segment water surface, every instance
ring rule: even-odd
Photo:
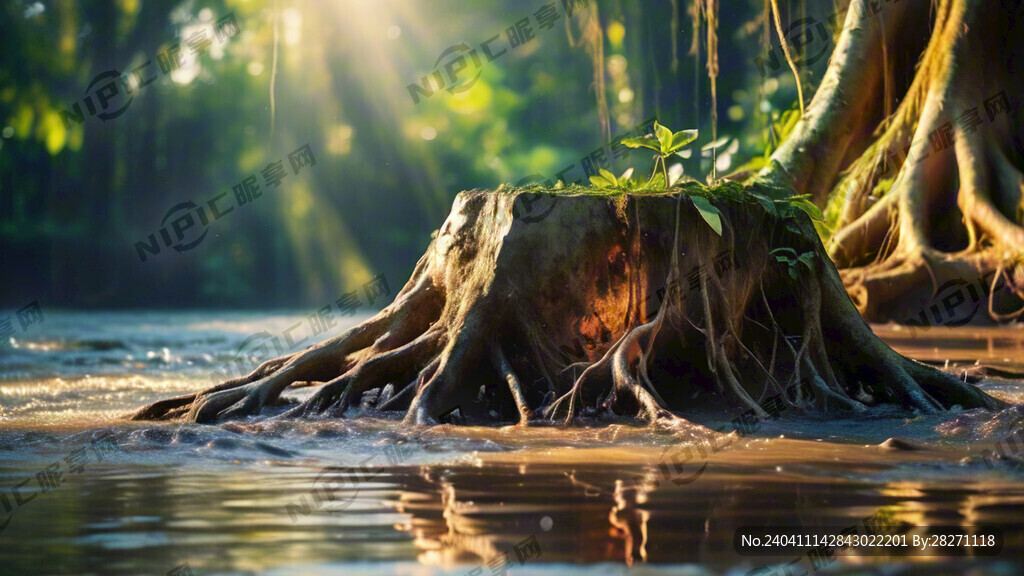
[[[150,401],[206,387],[229,365],[241,370],[288,347],[281,335],[305,315],[289,313],[90,313],[47,311],[44,323],[32,326],[0,351],[0,524],[0,574],[169,574],[185,565],[194,574],[501,574],[568,574],[584,562],[594,574],[742,574],[795,561],[790,573],[869,573],[882,565],[899,567],[884,573],[964,573],[964,559],[915,555],[898,558],[843,554],[825,566],[807,557],[743,557],[732,548],[736,528],[754,525],[854,526],[879,514],[911,525],[993,525],[1005,530],[1004,550],[993,559],[977,559],[978,573],[1011,574],[1020,572],[1024,535],[1018,525],[1024,506],[1024,469],[1014,457],[994,460],[983,455],[1022,423],[1021,411],[961,411],[926,417],[887,412],[846,419],[785,414],[760,424],[752,436],[726,437],[705,457],[681,463],[678,456],[688,445],[682,435],[611,421],[564,429],[540,426],[408,428],[393,420],[253,421],[213,426],[126,422],[123,415]],[[1013,328],[909,331],[878,327],[881,335],[913,358],[967,368],[977,360],[1010,372],[1024,369],[1024,332]],[[1024,389],[1013,380],[993,379],[981,383],[990,394],[1021,403]],[[313,342],[339,332],[361,318],[350,318],[325,334],[293,331]],[[892,437],[903,438],[917,450],[888,449],[877,445]]]

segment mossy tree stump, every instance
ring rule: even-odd
[[[315,394],[277,417],[342,416],[354,406],[382,412],[402,411],[410,423],[433,424],[456,408],[467,421],[528,421],[541,418],[570,419],[592,411],[608,411],[662,423],[680,422],[676,415],[699,391],[764,416],[756,400],[775,393],[795,407],[823,411],[861,411],[888,403],[927,413],[952,407],[996,407],[1001,403],[953,376],[900,356],[873,334],[851,302],[808,217],[791,206],[757,200],[750,191],[781,199],[783,191],[724,184],[713,190],[691,181],[667,193],[637,194],[581,188],[546,190],[538,188],[462,192],[395,301],[369,320],[307,350],[263,363],[251,374],[203,391],[154,403],[138,412],[134,419],[182,418],[205,423],[259,414],[294,383],[322,383]],[[720,236],[706,223],[692,201],[692,195],[704,196],[721,211],[723,228]],[[772,253],[784,247],[805,258],[786,264]]]

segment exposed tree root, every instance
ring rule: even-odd
[[[524,424],[536,418],[566,418],[605,411],[667,426],[690,426],[674,413],[692,402],[695,393],[714,396],[737,410],[768,416],[758,400],[774,394],[795,408],[825,411],[865,410],[886,402],[919,411],[996,406],[1000,403],[956,378],[902,358],[877,338],[858,315],[805,215],[772,214],[734,184],[710,191],[692,182],[671,194],[622,197],[579,190],[546,197],[553,207],[542,220],[513,205],[529,194],[547,194],[539,189],[463,192],[395,301],[370,320],[308,350],[262,364],[252,374],[194,394],[157,402],[137,412],[135,419],[183,418],[201,423],[265,414],[288,387],[310,382],[320,384],[312,396],[275,417],[342,417],[356,409],[403,412],[409,423],[436,424],[456,409],[466,421],[514,421]],[[718,237],[701,218],[687,194],[707,194],[723,213],[724,234]],[[817,257],[815,265],[802,267],[797,277],[770,253],[775,247],[790,247]]]
[[[871,321],[907,321],[927,312],[948,282],[968,284],[999,270],[1003,279],[1000,292],[988,291],[988,317],[999,322],[1020,318],[1024,296],[1024,206],[1022,202],[1024,155],[1024,120],[1019,101],[1024,85],[1016,59],[1024,52],[1024,4],[975,0],[936,0],[930,12],[928,2],[873,3],[853,0],[828,70],[808,108],[808,112],[759,177],[763,181],[788,184],[801,193],[812,194],[820,206],[826,207],[833,233],[828,243],[829,254],[840,268],[846,289],[862,314]],[[888,93],[904,94],[890,116]],[[960,321],[956,318],[929,318],[929,324]],[[884,77],[885,68],[897,71],[893,78]]]

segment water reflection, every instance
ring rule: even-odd
[[[713,460],[699,480],[682,486],[659,481],[655,465],[619,465],[606,453],[594,452],[591,461],[609,464],[541,464],[491,462],[468,465],[418,465],[380,468],[372,479],[356,467],[335,469],[334,482],[319,484],[323,470],[285,461],[199,467],[149,463],[141,451],[130,456],[139,464],[97,467],[21,509],[0,539],[9,573],[34,573],[40,557],[53,556],[54,573],[162,574],[186,560],[197,574],[291,569],[376,563],[380,570],[410,562],[432,573],[467,572],[505,565],[530,571],[563,563],[602,563],[621,566],[699,564],[714,570],[749,569],[793,559],[739,556],[733,548],[733,535],[739,527],[771,525],[852,526],[882,511],[898,521],[919,525],[993,525],[1003,528],[1007,538],[1000,559],[1016,562],[1024,553],[1024,540],[1017,526],[1024,499],[1024,487],[1012,478],[971,481],[984,468],[926,481],[927,459],[871,459],[851,446],[852,458],[838,459],[837,445],[820,445],[819,453],[791,446],[773,447],[775,455],[801,450],[809,457],[780,464],[748,454],[740,462]],[[322,491],[324,504],[296,516],[288,507],[315,487]],[[33,469],[24,462],[16,471],[4,470],[0,482],[5,486]],[[885,557],[841,558],[843,565],[879,565]],[[943,563],[949,559],[911,556],[904,561]],[[913,466],[922,466],[922,480],[907,479]],[[536,550],[525,548],[533,537]]]
[[[118,449],[16,510],[0,537],[0,574],[164,574],[187,561],[194,574],[319,574],[323,573],[490,574],[507,563],[510,574],[575,573],[577,563],[600,564],[602,573],[649,571],[740,574],[797,560],[793,573],[815,573],[806,555],[796,558],[741,557],[733,548],[733,535],[739,527],[761,525],[852,526],[879,512],[914,525],[993,525],[1005,529],[1005,549],[997,559],[1012,566],[986,565],[979,573],[1020,573],[1024,542],[1017,524],[1024,505],[1024,469],[1016,458],[985,459],[1021,422],[1021,411],[973,411],[930,416],[879,413],[837,422],[827,416],[791,415],[765,422],[755,438],[745,437],[707,455],[706,470],[689,478],[704,462],[686,464],[685,481],[667,481],[659,463],[680,438],[621,423],[569,428],[435,428],[416,440],[395,421],[237,422],[220,426],[127,423],[119,418],[128,410],[155,399],[194,389],[238,344],[221,328],[195,327],[195,319],[172,315],[144,321],[127,317],[116,335],[120,346],[99,345],[48,351],[18,348],[0,359],[0,386],[0,491],[8,490],[87,444],[100,424],[116,432]],[[913,339],[879,329],[900,351],[924,360],[989,364],[1009,371],[1024,368],[1024,331],[960,329],[943,338],[938,327]],[[39,331],[42,340],[79,326],[82,341],[104,339],[79,319],[54,314]],[[910,571],[962,573],[964,567],[947,558],[914,556],[902,559]],[[240,337],[260,326],[288,326],[292,318],[241,319],[229,332]],[[1012,401],[1024,400],[1018,381],[985,381],[986,389]],[[877,567],[890,559],[866,556],[840,559],[843,568]],[[915,451],[887,450],[876,446],[894,435],[924,448]],[[407,451],[388,455],[387,446],[404,446]]]
[[[720,466],[695,483],[681,487],[657,482],[655,472],[626,468],[527,466],[490,465],[485,468],[426,469],[406,477],[394,508],[411,519],[397,528],[409,532],[418,550],[417,561],[432,566],[449,566],[454,563],[485,564],[533,534],[542,545],[544,562],[613,562],[631,566],[636,563],[698,563],[723,569],[772,561],[772,558],[742,558],[733,550],[733,533],[741,527],[758,525],[859,526],[871,517],[883,513],[897,522],[919,525],[996,525],[1006,529],[1005,558],[1019,558],[1024,544],[1007,509],[992,503],[1016,507],[1022,495],[1018,488],[983,485],[942,488],[903,482],[883,483],[808,479],[744,467]],[[875,564],[886,561],[879,556],[843,560],[848,563]],[[940,562],[934,557],[910,558],[917,561]]]

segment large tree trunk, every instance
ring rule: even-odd
[[[1024,227],[1024,144],[1024,120],[1019,101],[1024,83],[1020,68],[1024,65],[1024,8],[1020,0],[903,0],[898,2],[853,0],[828,70],[793,135],[777,150],[759,178],[813,195],[820,207],[825,207],[834,231],[827,249],[839,268],[847,290],[865,319],[906,321],[929,307],[941,287],[984,279],[990,291],[989,316],[1000,321],[1020,315],[1020,297],[1024,295]],[[1005,281],[1006,290],[990,290]]]
[[[792,406],[813,410],[864,410],[884,403],[927,412],[953,407],[996,407],[1000,403],[955,377],[901,357],[875,336],[853,307],[807,216],[786,203],[759,202],[738,185],[728,184],[712,191],[692,182],[670,194],[625,195],[613,192],[504,189],[462,193],[394,302],[371,319],[311,349],[265,363],[251,374],[200,393],[158,402],[138,412],[136,419],[178,417],[203,422],[256,414],[275,402],[287,387],[298,382],[324,383],[317,392],[282,416],[343,415],[350,407],[403,411],[411,423],[434,423],[456,409],[467,421],[528,421],[533,418],[570,418],[599,409],[642,417],[652,422],[681,423],[672,411],[713,397],[765,417],[760,398],[775,395]],[[688,195],[705,195],[721,209],[724,229],[720,237],[705,222]],[[783,246],[805,256],[804,262],[782,263],[771,251]],[[755,187],[756,191],[778,198],[786,191]]]

